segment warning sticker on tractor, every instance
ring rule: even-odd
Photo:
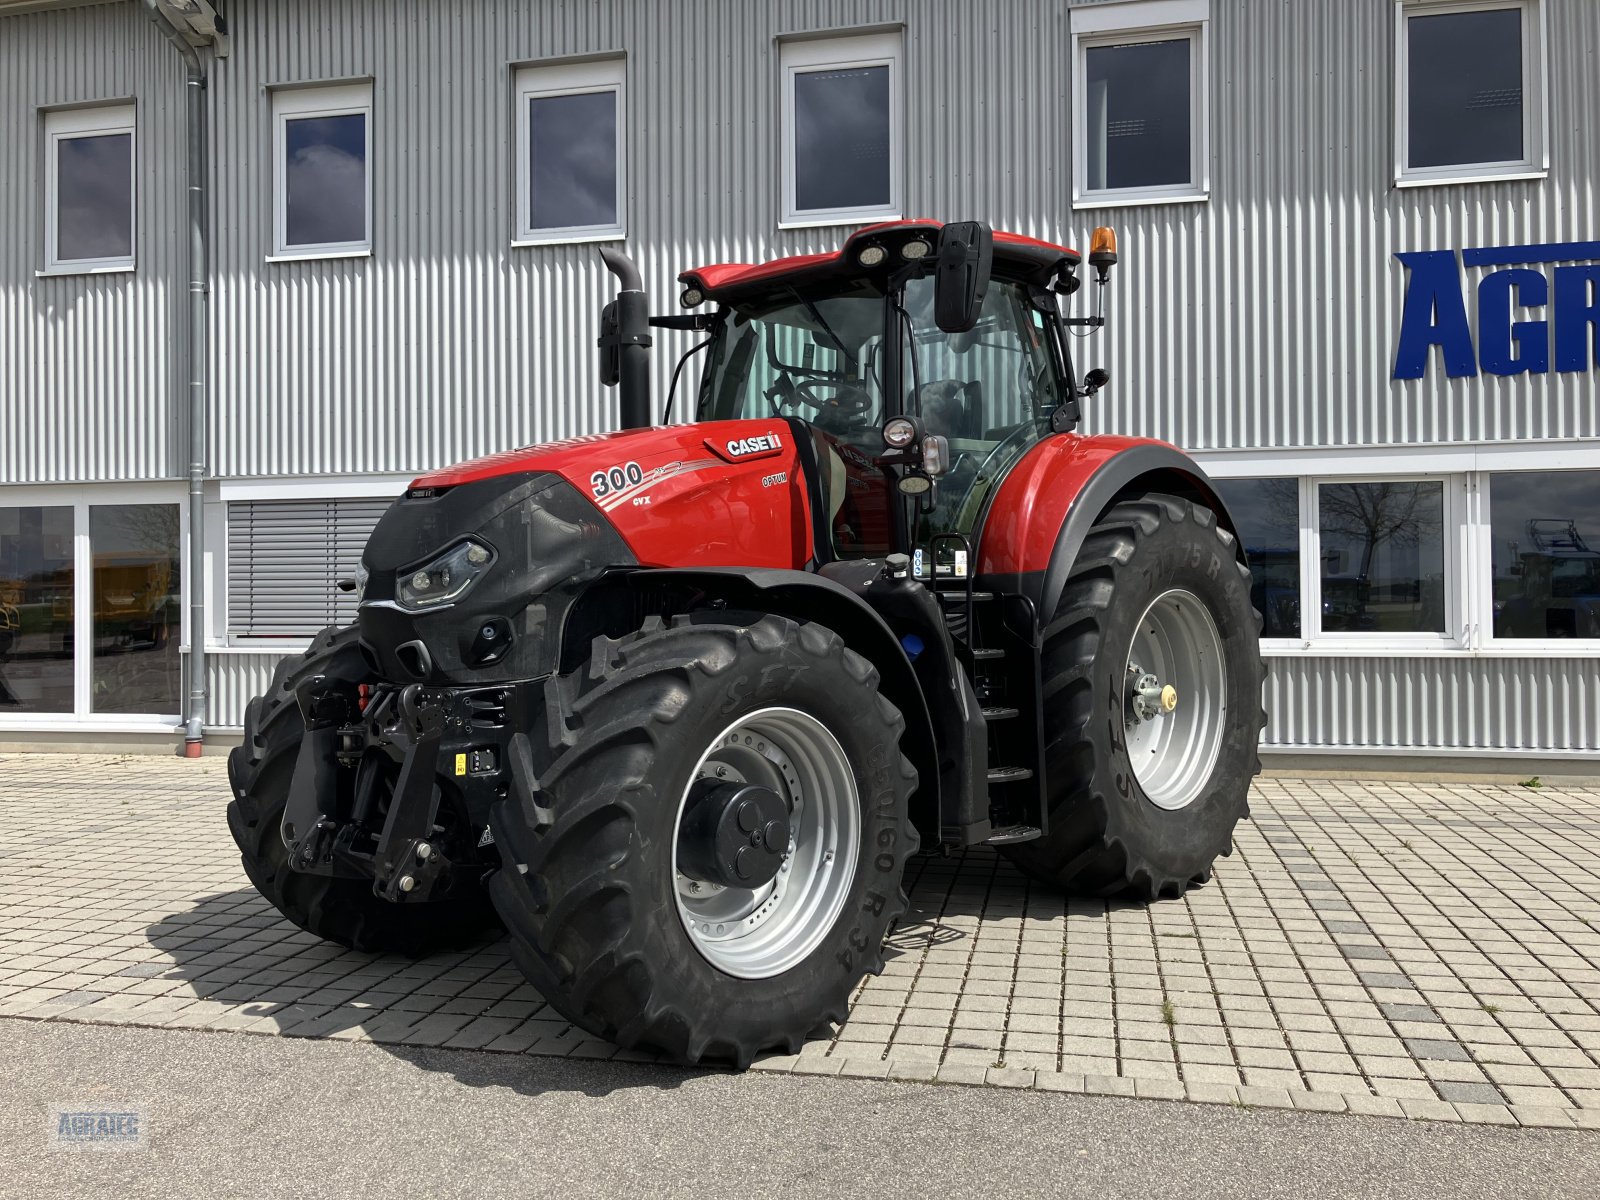
[[[464,753],[459,753],[455,755],[454,766],[454,774],[458,777],[465,776],[468,770],[467,761],[467,755]]]

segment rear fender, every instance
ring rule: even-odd
[[[907,721],[902,746],[920,775],[911,814],[926,844],[939,838],[940,774],[932,725],[926,700],[911,664],[898,639],[880,615],[847,588],[825,577],[799,570],[722,568],[647,568],[616,573],[592,586],[581,607],[594,611],[609,611],[634,628],[646,615],[663,615],[703,609],[719,601],[731,610],[744,609],[827,625],[878,670],[880,691],[897,707]],[[590,640],[599,630],[587,623],[568,622],[562,661],[567,665],[587,659]]]
[[[1107,436],[1081,437],[1069,434],[1041,442],[1009,473],[986,515],[978,549],[979,572],[987,588],[1026,595],[1035,605],[1042,626],[1053,617],[1068,576],[1091,529],[1119,501],[1150,492],[1168,493],[1214,511],[1221,526],[1234,534],[1240,563],[1246,560],[1235,525],[1207,475],[1194,460],[1175,447],[1159,441]]]

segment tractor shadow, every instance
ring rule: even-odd
[[[291,926],[251,887],[204,896],[185,911],[167,914],[146,928],[149,943],[171,960],[130,967],[125,975],[187,982],[205,1008],[173,1025],[368,1043],[424,1070],[448,1072],[470,1087],[510,1087],[527,1095],[566,1090],[598,1097],[629,1088],[673,1089],[696,1077],[722,1073],[728,1068],[682,1068],[650,1053],[624,1051],[589,1036],[552,1010],[511,961],[504,935],[489,935],[464,950],[417,960],[345,949]],[[913,859],[906,876],[909,907],[887,937],[883,953],[889,974],[904,972],[931,950],[971,942],[983,922],[1023,915],[1028,888],[1010,866],[985,850],[950,856],[924,855]],[[591,1070],[602,1059],[610,1070]]]
[[[591,1037],[556,1014],[510,960],[505,935],[488,935],[466,950],[414,960],[399,955],[363,953],[320,940],[288,923],[252,888],[205,896],[187,910],[166,915],[145,929],[149,943],[172,961],[139,964],[138,977],[186,982],[207,1011],[171,1026],[368,1043],[422,1070],[445,1072],[469,1087],[504,1087],[525,1095],[568,1093],[599,1097],[637,1088],[671,1090],[693,1078],[723,1073],[715,1069],[687,1069],[650,1054],[623,1052]]]

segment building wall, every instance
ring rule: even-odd
[[[1089,406],[1089,429],[1161,436],[1198,452],[1232,452],[1235,472],[1298,473],[1291,451],[1321,447],[1426,448],[1600,436],[1595,373],[1390,381],[1406,276],[1395,253],[1600,237],[1600,133],[1586,117],[1600,110],[1600,3],[1547,0],[1550,176],[1542,181],[1399,189],[1393,187],[1394,19],[1391,0],[1211,0],[1210,197],[1205,203],[1073,209],[1070,5],[1059,0],[821,0],[546,3],[335,0],[234,0],[230,57],[213,64],[211,81],[214,259],[210,474],[225,482],[398,476],[490,451],[615,425],[616,394],[598,387],[593,345],[596,314],[612,290],[591,245],[512,248],[512,69],[527,61],[626,52],[627,238],[660,308],[669,310],[683,266],[831,249],[841,229],[779,231],[779,37],[895,25],[903,31],[908,215],[966,218],[1073,245],[1100,223],[1118,226],[1123,247],[1107,332],[1085,345],[1083,364],[1109,366],[1115,382]],[[28,234],[0,236],[0,484],[171,478],[182,472],[182,388],[169,369],[183,301],[181,67],[135,3],[0,18],[0,100],[8,113],[79,101],[134,98],[139,107],[139,271],[134,275],[37,279],[38,115],[0,125],[0,201]],[[1600,750],[1600,659],[1461,656],[1273,657],[1268,745]],[[372,80],[373,254],[365,259],[268,263],[271,236],[270,87],[353,78]],[[213,665],[212,723],[234,726],[276,654],[222,645]],[[658,400],[683,338],[658,338]]]
[[[139,5],[122,3],[0,17],[0,243],[0,484],[165,478],[181,473],[184,430],[183,381],[173,377],[174,339],[183,328],[185,285],[182,66]],[[131,101],[137,108],[135,241],[137,273],[42,277],[42,107]]]

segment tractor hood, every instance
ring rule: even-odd
[[[794,429],[781,419],[664,427],[591,436],[506,452],[419,477],[378,523],[362,556],[366,577],[359,618],[363,644],[381,674],[392,681],[463,685],[536,678],[555,669],[566,617],[588,586],[608,570],[647,566],[800,567],[811,558],[810,513]]]
[[[586,436],[505,452],[422,476],[413,483],[408,495],[454,489],[494,478],[541,472],[557,475],[605,515],[639,563],[656,566],[717,566],[801,568],[813,557],[810,512],[800,454],[812,441],[809,426],[775,417],[657,427]]]

